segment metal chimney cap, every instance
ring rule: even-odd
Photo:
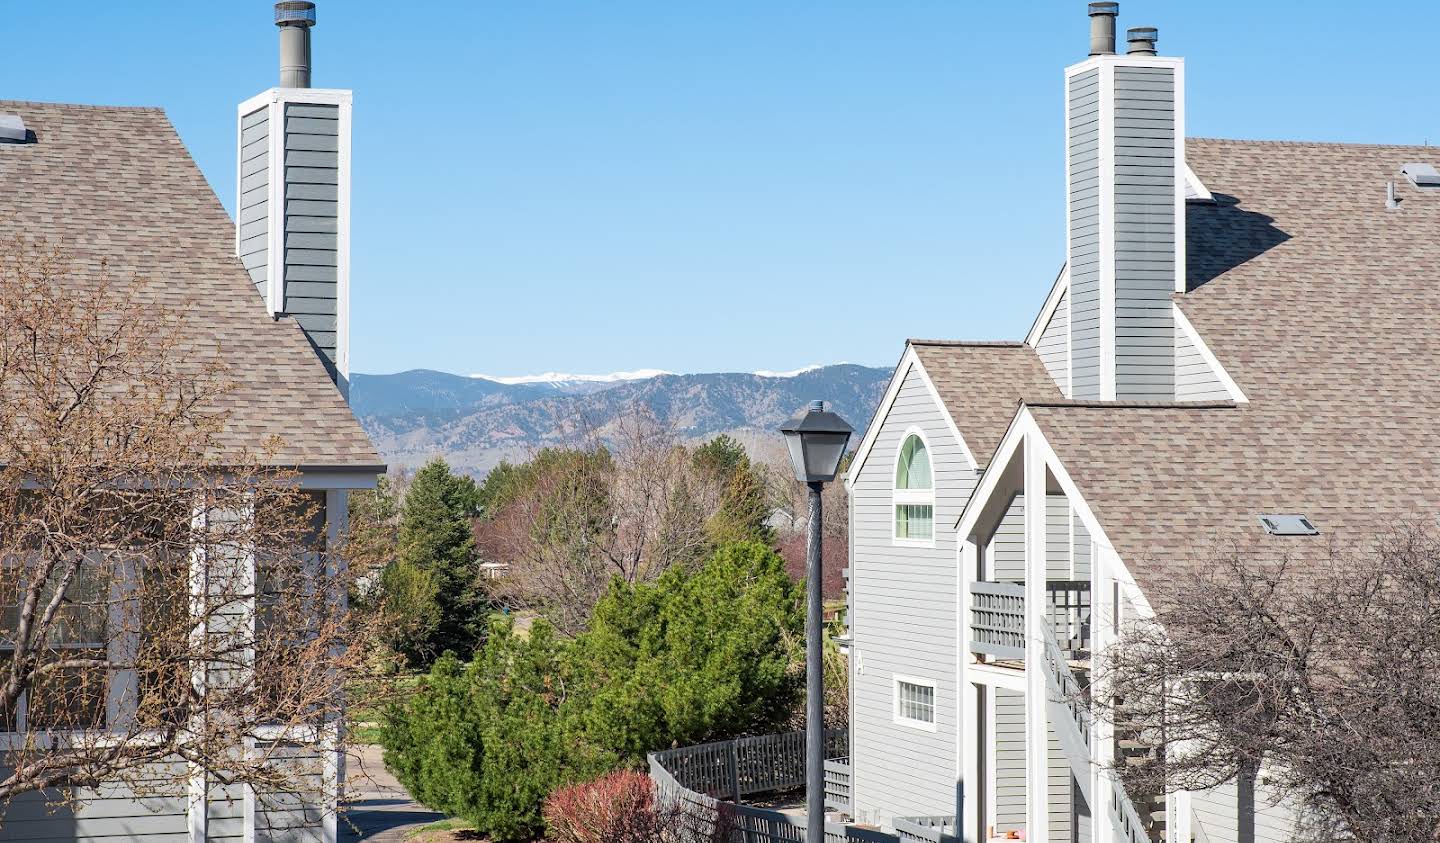
[[[1107,16],[1118,16],[1119,12],[1119,2],[1090,2],[1088,8],[1088,15],[1093,17],[1102,15]]]
[[[307,0],[284,0],[275,4],[275,22],[277,26],[313,27],[316,23],[316,4]]]
[[[1158,38],[1158,29],[1154,27],[1135,27],[1127,30],[1128,54],[1137,55],[1155,55]]]

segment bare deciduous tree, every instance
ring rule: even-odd
[[[584,628],[592,609],[614,577],[631,583],[651,580],[672,566],[697,562],[718,542],[747,537],[745,524],[764,519],[768,492],[755,472],[719,470],[695,458],[696,450],[685,446],[643,406],[626,414],[603,438],[593,432],[581,448],[543,450],[524,466],[524,488],[477,526],[477,545],[483,558],[508,564],[506,575],[495,587],[496,597],[507,604],[541,611],[562,633],[573,634]]]
[[[1118,770],[1133,794],[1197,790],[1255,774],[1272,795],[1305,808],[1308,834],[1357,840],[1434,841],[1440,838],[1440,537],[1432,525],[1406,525],[1388,529],[1364,546],[1322,548],[1319,560],[1236,545],[1216,554],[1166,593],[1150,595],[1155,618],[1129,623],[1119,643],[1104,655],[1104,678],[1093,695],[1101,711],[1141,744],[1161,748],[1147,759],[1121,764]]]
[[[141,279],[116,283],[106,272],[76,272],[64,254],[14,242],[0,250],[0,746],[4,746],[0,803],[37,790],[56,802],[83,800],[86,788],[122,784],[140,796],[183,794],[193,775],[203,772],[213,784],[248,782],[262,795],[308,793],[319,786],[317,771],[280,758],[290,744],[334,740],[355,630],[342,610],[349,574],[336,562],[337,545],[312,494],[301,491],[293,475],[269,466],[266,442],[239,448],[226,430],[232,382],[219,353],[197,353],[185,312],[166,308]]]

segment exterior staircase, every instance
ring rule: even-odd
[[[1091,810],[1108,810],[1118,841],[1125,843],[1162,843],[1166,829],[1166,805],[1163,796],[1137,801],[1128,796],[1121,782],[1112,777],[1109,805],[1097,806],[1091,775],[1092,714],[1090,710],[1088,670],[1077,673],[1073,659],[1078,655],[1089,656],[1088,605],[1083,615],[1066,606],[1067,612],[1057,612],[1054,600],[1048,610],[1057,622],[1046,625],[1043,668],[1048,692],[1048,718],[1054,729],[1080,791]],[[1023,668],[1025,652],[1024,586],[995,582],[971,582],[972,622],[970,649],[995,664]],[[1116,728],[1116,752],[1129,764],[1132,757],[1139,763],[1154,759],[1157,748],[1143,744],[1135,730],[1126,730],[1123,723]],[[1057,637],[1056,627],[1067,630]],[[1062,636],[1067,643],[1064,649],[1060,643]]]

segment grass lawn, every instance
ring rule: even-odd
[[[481,841],[485,839],[476,832],[470,824],[462,820],[454,819],[446,819],[429,824],[406,834],[406,843],[455,843],[459,841]]]

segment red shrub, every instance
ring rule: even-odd
[[[708,816],[699,816],[703,810],[657,804],[653,783],[648,776],[630,770],[613,773],[591,782],[558,789],[546,799],[544,815],[549,831],[549,838],[557,843],[677,843],[681,841],[724,841],[728,836],[725,832],[728,826],[714,811],[704,811]]]

